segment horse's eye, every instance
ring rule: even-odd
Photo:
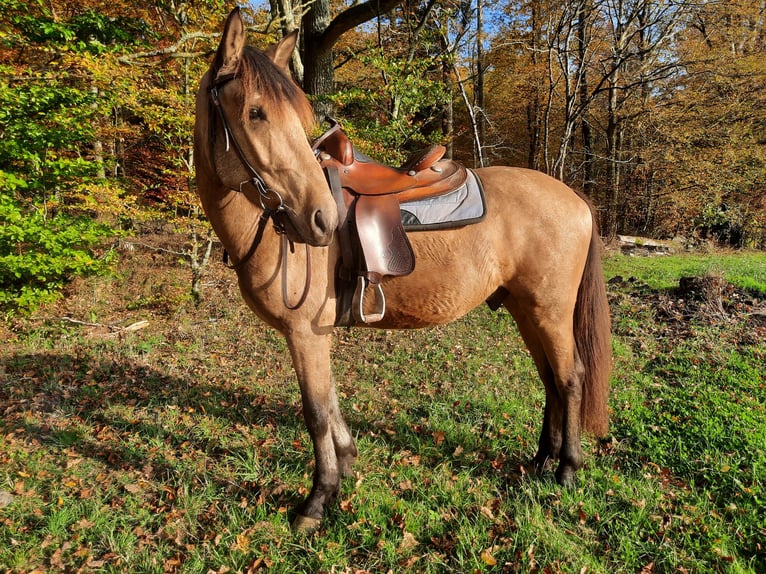
[[[249,111],[249,117],[250,121],[258,121],[264,119],[263,110],[259,107],[252,107]]]

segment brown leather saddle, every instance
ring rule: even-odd
[[[436,145],[415,153],[400,167],[390,167],[374,161],[356,150],[338,123],[333,122],[333,126],[313,144],[315,153],[325,171],[339,210],[339,239],[341,247],[339,279],[349,287],[341,291],[337,324],[348,325],[379,322],[385,314],[385,298],[381,284],[384,277],[407,275],[415,269],[415,257],[401,220],[400,204],[446,194],[462,186],[467,178],[466,168],[460,164],[443,158],[446,148]],[[370,297],[372,301],[372,311],[365,313],[365,301]]]

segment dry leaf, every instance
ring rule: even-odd
[[[250,545],[250,539],[247,535],[243,534],[238,534],[232,549],[237,550],[241,552],[248,552]]]
[[[401,543],[399,547],[401,551],[402,550],[408,550],[417,547],[418,543],[414,535],[410,532],[404,531],[403,534],[403,538]]]
[[[494,566],[497,564],[497,560],[494,557],[489,549],[482,550],[481,557],[482,561],[489,566]]]

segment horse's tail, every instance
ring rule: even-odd
[[[602,248],[596,221],[594,216],[590,245],[585,267],[578,291],[574,317],[575,340],[578,352],[584,368],[584,376],[581,409],[581,425],[583,430],[603,437],[608,431],[608,407],[609,381],[612,363],[611,342],[611,322],[601,261]]]

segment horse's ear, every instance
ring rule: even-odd
[[[231,70],[236,67],[237,63],[241,58],[246,42],[246,30],[241,16],[239,7],[235,7],[230,13],[225,23],[221,40],[216,54],[215,61],[218,75],[224,70]]]
[[[274,64],[287,73],[289,73],[289,64],[298,39],[298,30],[293,30],[283,37],[279,43],[272,45],[264,51],[265,53]]]

